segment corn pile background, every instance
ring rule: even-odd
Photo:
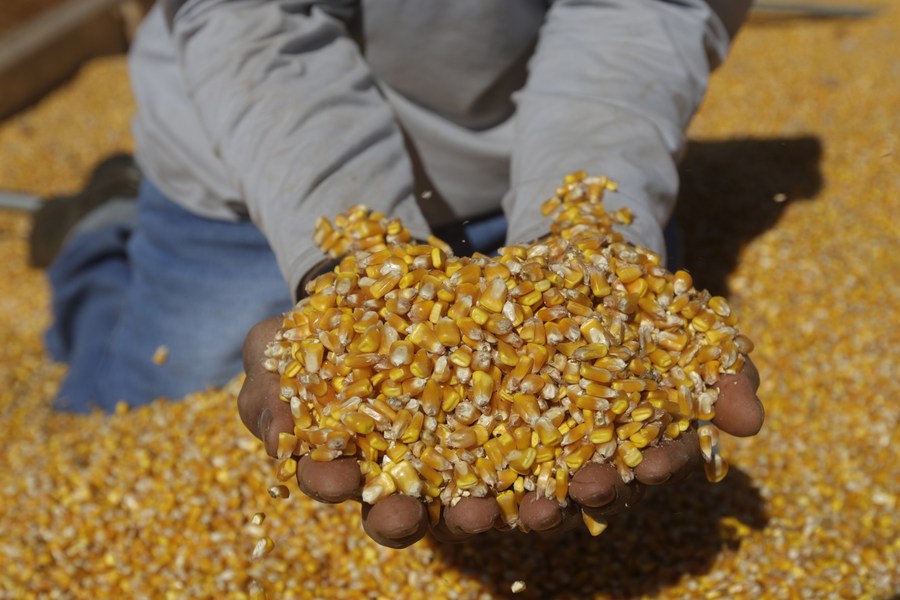
[[[889,598],[900,592],[900,489],[900,379],[898,375],[900,267],[898,210],[900,206],[900,6],[887,2],[879,16],[859,21],[756,18],[741,33],[728,64],[716,74],[706,103],[692,128],[679,216],[685,230],[687,264],[699,285],[727,295],[753,341],[768,417],[761,435],[749,440],[722,439],[732,470],[720,485],[698,480],[653,491],[634,511],[614,519],[599,539],[580,531],[547,538],[517,534],[493,535],[470,544],[442,548],[425,539],[406,551],[378,547],[361,533],[355,505],[321,506],[295,492],[289,501],[270,499],[264,490],[273,482],[272,465],[257,442],[241,427],[235,408],[235,386],[107,417],[53,414],[48,405],[64,368],[48,363],[39,339],[48,321],[48,291],[41,272],[26,268],[28,217],[0,211],[0,277],[5,284],[0,306],[0,429],[4,437],[0,455],[0,597],[245,597],[256,579],[271,597],[507,598],[514,580],[528,585],[518,597],[806,597]],[[96,161],[112,151],[131,148],[127,122],[134,110],[122,57],[93,62],[70,84],[30,111],[0,124],[0,187],[46,195],[77,190]],[[249,561],[254,542],[262,532],[276,540],[276,550],[258,562]],[[248,523],[257,510],[269,514],[260,529]]]

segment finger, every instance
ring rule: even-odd
[[[330,461],[316,461],[307,455],[299,460],[297,470],[297,479],[299,488],[307,495],[321,502],[332,503],[338,503],[350,499],[359,499],[363,478],[355,458],[340,458]]]
[[[475,536],[472,534],[451,532],[442,518],[437,524],[431,524],[429,528],[429,532],[436,541],[442,544],[457,544],[468,540]]]
[[[237,400],[240,418],[249,431],[264,442],[267,451],[271,456],[275,456],[279,433],[293,431],[293,422],[288,404],[280,399],[280,379],[277,374],[268,372],[263,366],[264,354],[267,343],[273,339],[281,321],[281,317],[275,317],[256,324],[245,338],[243,357],[246,376]]]
[[[276,457],[279,432],[293,432],[294,425],[289,404],[279,398],[279,375],[260,369],[255,369],[248,373],[238,396],[238,409],[241,420],[250,432],[264,442],[267,453],[271,456]]]
[[[643,485],[638,481],[627,484],[623,481],[615,467],[610,464],[590,463],[577,471],[570,482],[569,489],[569,496],[583,508],[593,509],[592,514],[614,514],[637,502],[642,495]]]
[[[762,426],[765,418],[765,410],[756,393],[760,382],[758,371],[748,357],[741,372],[735,375],[726,374],[721,376],[716,386],[719,390],[719,395],[715,405],[716,414],[712,422],[723,431],[732,435],[743,437],[753,436],[758,433]]]
[[[555,498],[548,498],[542,494],[535,492],[528,492],[523,497],[519,505],[519,520],[527,531],[546,532],[558,531],[577,523],[578,513],[578,507],[570,502],[563,508]]]
[[[634,469],[634,473],[637,480],[644,484],[651,485],[658,485],[666,483],[672,483],[682,480],[698,466],[700,455],[698,438],[695,430],[689,428],[675,440],[663,443],[658,446],[646,448],[642,451],[643,459]]]
[[[457,535],[467,536],[484,532],[493,528],[500,515],[499,506],[495,498],[491,497],[476,498],[472,497],[465,497],[460,499],[458,503],[445,509],[443,513],[443,520],[449,533]]]
[[[396,494],[380,500],[376,505],[363,504],[362,511],[362,519],[363,527],[368,536],[381,545],[393,548],[404,548],[416,542],[424,536],[428,528],[428,519],[427,512],[422,502],[412,497],[400,494]]]
[[[245,371],[251,371],[257,368],[261,368],[265,355],[265,351],[268,344],[273,341],[277,332],[283,324],[283,317],[277,316],[259,322],[253,326],[246,336],[243,347],[243,362]]]

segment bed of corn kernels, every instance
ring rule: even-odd
[[[900,254],[896,251],[900,189],[900,6],[884,2],[880,14],[862,21],[757,17],[741,32],[729,63],[714,76],[707,101],[691,129],[679,216],[685,231],[687,264],[699,285],[727,294],[755,348],[768,420],[756,439],[722,438],[733,469],[721,484],[694,481],[654,490],[631,512],[612,519],[605,535],[593,539],[585,530],[547,538],[523,534],[493,534],[474,543],[442,547],[426,539],[406,550],[383,549],[364,537],[354,505],[321,506],[293,491],[290,500],[271,500],[272,464],[240,423],[235,408],[236,386],[107,416],[80,417],[52,413],[49,402],[64,370],[44,356],[39,336],[48,323],[48,290],[41,272],[26,267],[28,218],[0,211],[0,276],[5,286],[0,302],[0,432],[0,598],[244,598],[265,594],[270,598],[504,598],[609,598],[636,597],[806,598],[891,598],[900,592],[900,455],[900,372],[896,348],[900,348]],[[29,111],[0,124],[0,187],[44,195],[75,191],[101,156],[131,147],[127,121],[134,110],[123,59],[119,57],[91,62],[76,79]],[[267,534],[276,547],[259,561],[250,560],[257,539]],[[249,523],[257,511],[269,516],[260,526]]]

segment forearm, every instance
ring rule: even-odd
[[[267,237],[293,290],[307,270],[323,258],[312,242],[313,226],[318,215],[333,215],[354,204],[363,203],[378,211],[401,217],[415,235],[427,237],[427,227],[412,197],[412,172],[393,113],[380,96],[355,43],[347,37],[341,20],[319,9],[307,9],[304,2],[189,0],[173,13],[172,34],[185,83],[213,147],[230,170],[235,188],[240,191],[251,217]]]
[[[611,177],[620,187],[606,198],[610,207],[628,206],[637,214],[633,227],[625,235],[633,241],[663,253],[662,229],[673,210],[678,187],[677,160],[684,146],[684,132],[704,96],[710,71],[724,58],[733,31],[746,9],[746,1],[722,5],[733,12],[722,19],[703,1],[675,3],[645,0],[612,0],[601,2],[558,1],[551,9],[529,68],[529,81],[517,98],[517,136],[512,165],[512,190],[504,202],[510,221],[510,242],[529,240],[547,230],[550,224],[538,214],[537,205],[548,197],[565,173],[581,169]]]

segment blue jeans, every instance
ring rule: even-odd
[[[136,219],[73,235],[48,272],[53,291],[53,323],[45,338],[52,358],[69,363],[69,370],[55,402],[55,408],[83,413],[95,407],[110,411],[121,400],[135,407],[161,397],[175,399],[207,387],[223,385],[241,371],[242,340],[255,322],[288,310],[293,303],[266,239],[251,223],[205,219],[189,212],[162,195],[155,187],[145,181],[139,194]],[[153,358],[161,346],[169,352],[165,362]]]
[[[45,338],[52,359],[67,362],[69,369],[54,405],[57,409],[84,413],[96,407],[110,412],[120,400],[134,407],[164,396],[175,400],[189,393],[225,384],[242,371],[241,353],[244,336],[257,321],[288,311],[294,303],[264,235],[250,222],[227,222],[200,217],[180,207],[145,180],[139,194],[136,217],[74,234],[48,272],[53,292],[53,323]],[[507,224],[500,214],[462,226],[461,232],[472,248],[487,253],[502,244]],[[153,360],[160,347],[168,349],[166,361]]]

